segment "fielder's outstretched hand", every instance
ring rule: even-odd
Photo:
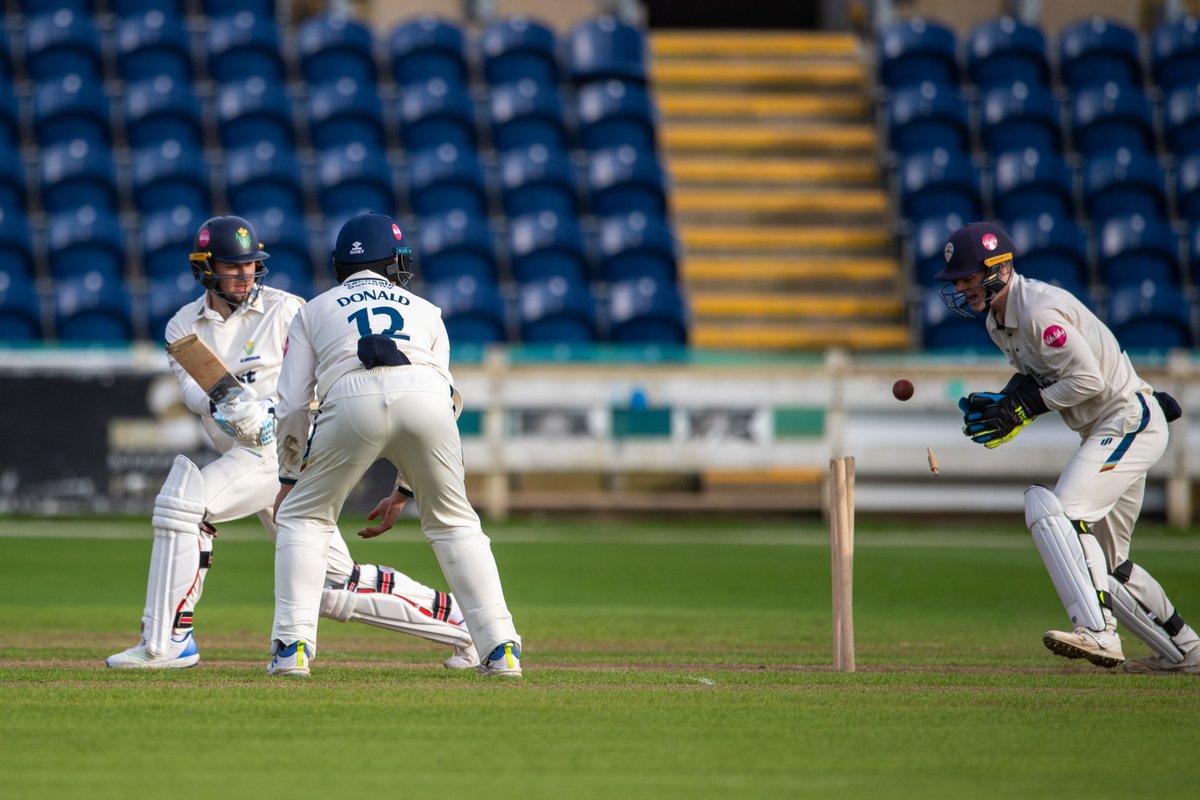
[[[370,520],[379,520],[378,524],[360,529],[357,535],[363,538],[373,538],[382,534],[391,528],[401,513],[407,501],[407,496],[399,492],[394,492],[380,501],[377,505],[366,517]]]

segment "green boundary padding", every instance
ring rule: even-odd
[[[614,439],[631,438],[666,437],[671,433],[671,408],[652,407],[643,409],[612,409],[612,434]]]
[[[826,413],[824,408],[818,407],[782,407],[774,409],[774,431],[776,439],[795,438],[819,438],[824,434]]]
[[[477,410],[464,409],[461,413],[458,419],[458,425],[461,436],[481,436],[483,432],[483,411]]]

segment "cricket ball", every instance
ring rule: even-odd
[[[914,386],[909,380],[901,379],[895,382],[892,387],[892,393],[895,398],[901,401],[907,401],[914,395]]]

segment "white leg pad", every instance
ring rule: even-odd
[[[1159,655],[1174,663],[1181,663],[1184,659],[1185,655],[1161,626],[1157,622],[1146,609],[1142,607],[1123,584],[1114,576],[1109,575],[1108,584],[1113,603],[1113,609],[1117,619]]]
[[[319,615],[340,622],[355,621],[416,636],[432,641],[457,647],[470,646],[471,638],[465,627],[438,620],[424,614],[419,606],[401,597],[379,592],[360,592],[343,589],[325,587],[322,591]]]
[[[1065,609],[1073,624],[1098,631],[1105,629],[1106,625],[1093,579],[1078,535],[1065,515],[1060,501],[1048,488],[1036,485],[1028,488],[1025,494],[1025,509],[1026,523]]]
[[[147,650],[156,657],[167,655],[176,613],[180,610],[199,578],[201,543],[200,526],[205,511],[204,480],[199,468],[184,456],[177,456],[156,500],[152,520],[154,535],[143,624],[143,635]]]

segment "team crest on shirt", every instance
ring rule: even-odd
[[[944,249],[944,258],[946,263],[950,262],[953,256],[954,250],[954,246],[952,242],[947,242]]]
[[[251,340],[246,343],[244,347],[244,355],[249,356],[253,354],[255,343]]]
[[[1065,345],[1067,338],[1066,332],[1061,326],[1053,325],[1045,330],[1042,337],[1044,344],[1050,347],[1059,348]]]

